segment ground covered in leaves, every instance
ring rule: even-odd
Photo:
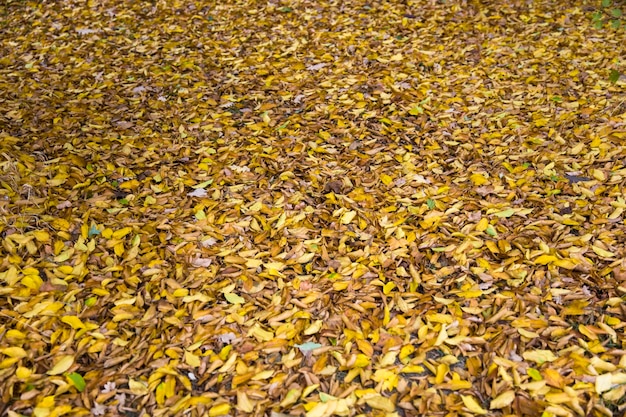
[[[609,82],[609,71],[624,71],[625,31],[594,28],[585,2],[355,1],[52,1],[7,0],[0,12],[0,415],[123,415],[389,416],[568,415],[620,416],[626,407],[625,257],[626,108],[625,81]]]

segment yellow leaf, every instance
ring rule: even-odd
[[[592,246],[592,250],[599,256],[607,258],[614,257],[615,255],[614,253],[607,251],[597,246],[593,245]]]
[[[592,176],[599,181],[603,182],[607,180],[606,174],[602,171],[598,169],[594,169],[592,172]]]
[[[490,410],[503,408],[508,406],[514,401],[515,397],[515,393],[513,390],[509,390],[502,393],[492,400],[490,404]]]
[[[355,217],[357,213],[355,212],[357,211],[350,211],[346,212],[342,215],[340,220],[342,224],[349,224]]]
[[[47,374],[52,375],[59,375],[69,370],[74,363],[74,355],[65,355],[59,359],[53,367],[53,368],[48,371]]]
[[[114,252],[118,257],[122,257],[125,251],[125,248],[123,242],[118,242],[114,247]]]
[[[296,261],[298,263],[303,264],[307,263],[311,261],[315,255],[315,253],[311,253],[313,252],[309,253],[306,253],[298,258]]]
[[[241,391],[237,391],[237,408],[241,411],[245,413],[251,413],[254,409],[254,404],[249,398],[245,392]],[[282,402],[281,405],[282,407]]]
[[[383,288],[383,292],[386,296],[387,295],[395,288],[396,288],[396,284],[394,282],[390,281],[385,284]]]
[[[305,417],[328,417],[332,415],[334,410],[333,404],[320,402],[318,403],[314,403],[314,407],[309,410],[305,415]],[[329,410],[330,407],[333,407],[333,409]]]
[[[541,336],[537,333],[520,328],[517,329],[517,330],[519,334],[525,337],[530,338],[537,338]]]
[[[47,396],[37,403],[37,408],[50,408],[54,407],[55,403],[55,398],[52,394],[51,396]]]
[[[296,403],[300,397],[301,393],[302,393],[301,389],[294,388],[289,390],[280,404],[281,407],[284,408],[288,406]]]
[[[0,353],[1,353],[12,358],[23,358],[27,356],[26,352],[23,348],[19,347],[10,347],[6,348],[0,349]]]
[[[83,322],[76,316],[65,316],[61,318],[62,322],[67,324],[71,326],[74,329],[81,329],[85,328],[85,326]]]
[[[266,370],[258,373],[252,377],[252,380],[255,381],[265,380],[273,376],[274,372],[273,370]]]
[[[304,330],[304,335],[312,335],[319,332],[322,328],[323,322],[322,320],[316,320],[316,321],[312,323],[309,327]]]
[[[50,234],[46,231],[40,230],[36,230],[38,231],[34,231],[33,234],[36,240],[43,243],[48,242],[50,239]]]
[[[196,367],[200,367],[201,363],[200,357],[188,351],[185,351],[184,356],[185,363],[190,366],[196,368]]]
[[[424,372],[425,370],[422,366],[418,365],[406,365],[401,371],[401,373],[419,373],[417,374]]]
[[[231,405],[227,403],[223,403],[221,404],[215,405],[210,408],[209,413],[208,413],[210,417],[215,417],[220,416],[227,415],[230,413]]]
[[[556,261],[559,259],[555,256],[551,255],[547,255],[543,254],[545,255],[541,255],[534,260],[534,263],[536,264],[545,265]]]
[[[22,366],[18,367],[15,374],[18,379],[23,380],[27,379],[32,374],[32,370],[28,369],[29,368],[21,367]]]
[[[247,336],[254,336],[258,341],[262,342],[266,342],[272,340],[274,337],[274,333],[270,331],[267,331],[263,329],[257,324],[256,324],[248,331]]]
[[[147,395],[149,392],[147,384],[145,382],[132,379],[129,379],[128,383],[131,393],[134,395],[140,396]]]
[[[17,268],[13,266],[11,266],[8,270],[2,273],[0,273],[0,279],[4,280],[8,285],[9,287],[13,287],[20,279]]]
[[[596,377],[595,385],[595,389],[598,394],[601,394],[611,389],[613,384],[612,380],[612,376],[610,373],[606,373]]]
[[[562,389],[565,385],[565,381],[558,371],[554,369],[545,369],[543,373],[544,373],[544,378],[547,384],[556,388]]]
[[[462,400],[466,408],[470,410],[471,412],[482,415],[487,414],[487,411],[480,406],[473,396],[469,395],[461,395]]]
[[[245,302],[244,298],[236,294],[230,292],[226,292],[225,294],[224,292],[224,296],[229,303],[234,304],[241,304]]]
[[[390,176],[386,174],[382,174],[381,173],[380,178],[383,183],[384,184],[388,186],[393,182],[393,178]]]
[[[575,259],[568,258],[566,259],[557,259],[554,263],[556,266],[570,270],[574,269],[574,268],[581,262]]]
[[[535,362],[539,364],[542,364],[546,362],[551,362],[557,359],[553,352],[548,350],[536,350],[532,351],[527,351],[522,354],[524,359]]]
[[[488,182],[488,179],[484,176],[481,174],[475,173],[470,176],[470,179],[474,185],[479,186],[484,184]]]
[[[369,357],[363,354],[357,354],[357,357],[355,362],[354,365],[355,368],[363,368],[369,365],[370,361]]]
[[[321,131],[321,129],[318,133],[318,134],[322,139],[326,140],[330,139],[331,135],[331,134],[325,131]]]
[[[489,222],[487,218],[482,218],[478,223],[476,226],[476,230],[479,232],[482,232],[486,230],[489,225]]]
[[[0,362],[0,369],[6,369],[12,366],[19,361],[20,358],[7,358],[1,361]]]
[[[125,236],[132,232],[132,228],[130,227],[125,227],[123,228],[118,230],[113,233],[112,236],[115,239],[120,239]]]
[[[386,369],[378,369],[372,377],[375,382],[382,383],[382,389],[389,391],[393,389],[398,385],[399,379],[398,375],[395,371],[391,371]]]
[[[396,411],[396,407],[394,403],[388,398],[379,395],[373,394],[375,395],[370,395],[364,398],[367,405],[374,409],[382,410],[389,413]]]

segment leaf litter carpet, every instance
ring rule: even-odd
[[[623,79],[610,83],[610,70],[624,71],[625,31],[592,28],[589,3],[542,1],[232,1],[5,1],[0,12],[0,414],[34,416],[334,416],[622,416],[626,407],[625,257],[626,98]]]

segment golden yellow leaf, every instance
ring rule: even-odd
[[[380,178],[383,183],[383,184],[388,186],[393,182],[393,178],[390,176],[386,174],[382,174],[381,173]]]
[[[114,232],[113,231],[112,238],[115,239],[120,239],[132,232],[132,228],[130,227],[125,227],[123,228],[118,230]]]
[[[85,328],[85,324],[76,316],[63,316],[61,319],[62,322],[67,324],[71,326],[74,329],[81,329]]]
[[[229,414],[231,409],[231,405],[227,403],[223,403],[212,406],[209,410],[208,415],[211,417],[215,417],[227,415]]]
[[[32,370],[28,368],[20,366],[21,367],[18,367],[15,373],[15,375],[18,379],[23,380],[27,379],[31,374],[32,376]]]
[[[536,264],[545,265],[556,261],[559,259],[555,256],[551,255],[540,255],[540,256],[534,259],[534,263]]]
[[[472,174],[470,177],[470,179],[474,185],[479,186],[483,185],[489,182],[488,181],[488,180],[484,175],[476,173],[477,174]]]
[[[489,222],[487,218],[483,217],[477,224],[476,226],[476,230],[480,232],[482,232],[486,230],[489,225]]]
[[[1,353],[12,358],[23,358],[27,356],[26,352],[23,348],[19,347],[7,347],[9,348],[4,348],[0,349],[0,353]]]

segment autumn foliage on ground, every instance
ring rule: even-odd
[[[550,1],[232,1],[60,1],[6,0],[0,10],[0,414],[11,416],[218,416],[222,415],[291,416],[622,416],[626,407],[625,267],[626,99],[624,78],[625,30],[594,27],[591,3]]]

